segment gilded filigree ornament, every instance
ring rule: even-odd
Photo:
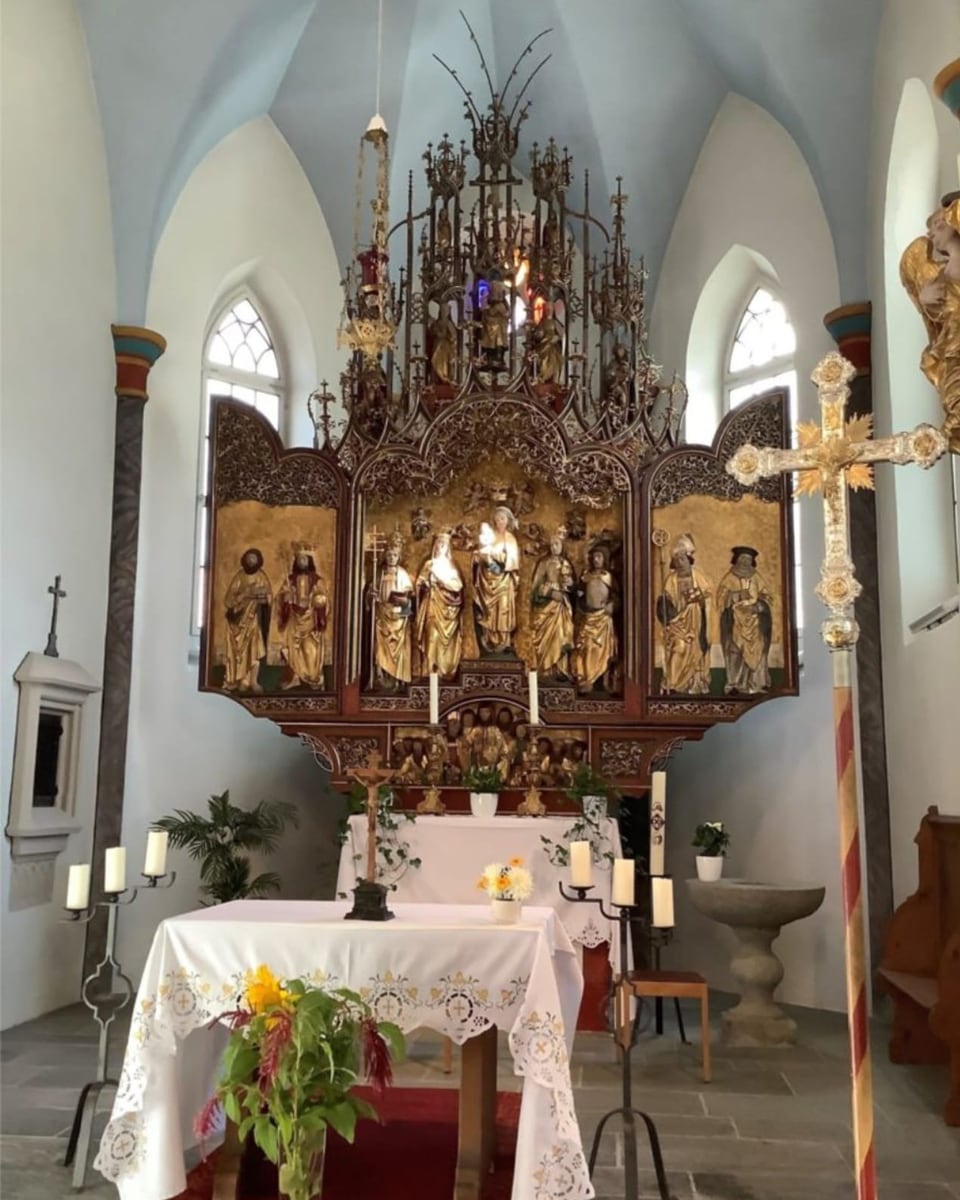
[[[644,757],[644,744],[639,740],[616,739],[604,739],[600,744],[600,772],[610,778],[625,778],[639,776],[642,772]]]
[[[798,473],[797,494],[822,492],[826,552],[816,593],[831,612],[823,627],[823,638],[831,649],[848,649],[856,643],[859,633],[852,606],[861,591],[849,551],[848,487],[873,487],[872,464],[878,462],[915,463],[926,470],[949,448],[945,433],[925,424],[912,431],[877,440],[871,440],[872,420],[868,417],[846,420],[845,410],[850,384],[856,373],[854,366],[834,350],[823,358],[810,377],[818,387],[821,415],[820,426],[801,426],[796,450],[744,445],[728,460],[726,469],[741,485],[750,486],[762,478]]]

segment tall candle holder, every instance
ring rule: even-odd
[[[561,896],[569,902],[595,904],[606,920],[617,924],[619,936],[620,970],[612,985],[614,1004],[613,1036],[620,1056],[622,1093],[622,1104],[602,1116],[596,1129],[588,1161],[588,1168],[592,1179],[604,1128],[610,1119],[619,1116],[623,1122],[625,1187],[624,1200],[639,1200],[639,1188],[636,1117],[643,1122],[648,1137],[653,1165],[661,1200],[671,1200],[668,1187],[659,1137],[655,1123],[650,1115],[634,1107],[632,1099],[632,1068],[631,1055],[641,1031],[642,1001],[638,1003],[632,1019],[630,1013],[631,996],[626,985],[628,974],[628,950],[633,928],[638,926],[653,946],[661,947],[669,941],[673,930],[654,927],[640,907],[612,904],[616,912],[608,911],[601,896],[589,896],[592,886],[576,886],[567,892],[561,880],[558,885]]]
[[[64,1161],[65,1166],[74,1165],[72,1185],[76,1191],[85,1186],[94,1119],[100,1094],[105,1087],[118,1087],[118,1081],[108,1076],[109,1031],[112,1023],[130,1002],[134,994],[132,982],[124,972],[115,954],[116,944],[117,916],[120,906],[132,904],[141,891],[166,890],[172,886],[176,877],[176,871],[160,876],[144,876],[147,883],[115,893],[108,893],[105,899],[81,909],[71,909],[66,920],[85,925],[94,918],[98,909],[107,909],[106,947],[104,957],[92,973],[85,978],[81,992],[82,1001],[91,1011],[100,1028],[98,1041],[97,1076],[83,1087],[78,1100]]]

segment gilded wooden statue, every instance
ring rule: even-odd
[[[463,630],[464,582],[461,574],[451,555],[451,538],[449,532],[441,532],[435,537],[431,557],[425,561],[419,572],[416,584],[418,601],[417,620],[417,638],[423,674],[435,673],[445,678],[456,674],[462,656]]]
[[[388,539],[383,564],[371,598],[374,608],[374,658],[376,683],[394,687],[412,682],[412,642],[411,629],[414,606],[414,588],[412,579],[400,561],[403,543],[402,536],[396,533]]]
[[[260,666],[267,653],[272,601],[272,589],[269,579],[263,570],[263,555],[259,549],[251,547],[242,554],[240,568],[231,581],[225,597],[226,622],[225,631],[225,671],[224,688],[229,691],[261,693],[262,689],[258,681]]]
[[[548,554],[537,563],[531,586],[531,632],[534,666],[543,676],[564,679],[570,678],[570,655],[574,646],[573,602],[575,590],[575,578],[573,566],[564,552],[563,534],[559,530],[551,538]]]
[[[520,566],[520,551],[514,532],[516,520],[511,510],[503,504],[494,509],[492,526],[485,522],[481,524],[473,560],[474,608],[481,654],[501,654],[511,651],[517,626],[517,596]]]
[[[588,566],[581,574],[577,591],[579,606],[574,657],[574,669],[579,690],[583,692],[591,690],[599,682],[612,685],[612,671],[617,661],[618,647],[615,620],[619,599],[619,591],[616,579],[608,567],[606,551],[600,546],[594,546],[588,553]]]
[[[677,537],[671,552],[670,569],[657,604],[657,618],[663,626],[664,660],[662,690],[665,694],[676,693],[695,695],[708,695],[710,688],[710,657],[709,612],[713,590],[712,582],[695,565],[696,546],[690,533]]]
[[[282,686],[287,689],[304,685],[315,688],[323,686],[329,599],[326,587],[316,568],[313,554],[310,547],[297,547],[290,572],[279,596],[278,629],[282,637],[282,655],[288,667],[289,677]]]
[[[726,670],[725,693],[753,694],[766,691],[770,688],[769,657],[772,634],[772,590],[757,569],[758,551],[752,547],[736,546],[732,548],[731,568],[722,578],[717,591],[717,608],[720,624],[720,635]]]
[[[944,410],[944,429],[952,453],[960,453],[960,192],[953,192],[944,197],[942,204],[928,219],[926,235],[916,238],[906,249],[901,259],[900,272],[903,285],[923,318],[929,341],[921,357],[921,369],[937,390]]]

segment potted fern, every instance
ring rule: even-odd
[[[155,822],[155,827],[168,832],[171,847],[187,849],[191,857],[200,861],[201,895],[206,897],[202,904],[217,904],[241,898],[261,898],[280,889],[280,877],[274,872],[265,872],[251,877],[250,852],[273,853],[286,826],[298,827],[296,809],[291,803],[280,801],[261,801],[252,809],[244,809],[231,804],[228,790],[209,799],[207,816],[180,810]]]
[[[476,817],[492,817],[496,814],[499,798],[499,793],[503,785],[503,779],[499,770],[495,767],[471,765],[464,774],[463,784],[470,790],[471,813]]]

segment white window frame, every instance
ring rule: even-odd
[[[201,605],[206,603],[200,579],[209,577],[210,565],[206,557],[207,541],[204,518],[209,514],[208,475],[207,451],[210,433],[209,395],[211,382],[251,388],[255,391],[274,394],[278,400],[277,432],[283,438],[288,415],[287,372],[282,342],[275,336],[275,326],[269,315],[269,311],[252,287],[246,284],[233,290],[218,302],[206,327],[202,344],[200,401],[193,567],[190,616],[190,657],[199,656],[201,629]],[[225,317],[241,300],[246,300],[256,311],[265,328],[276,359],[278,374],[276,378],[210,362],[208,352],[211,341]]]
[[[738,332],[757,291],[764,290],[783,306],[794,332],[789,308],[776,285],[767,276],[757,275],[752,280],[735,312],[735,316],[727,342],[723,364],[722,387],[722,399],[724,416],[732,411],[730,400],[731,393],[736,389],[790,373],[797,379],[796,351],[774,357],[762,365],[732,372],[730,366]],[[797,625],[798,663],[802,671],[803,661],[805,616],[804,612],[802,582],[801,512],[798,499],[794,496],[791,502],[791,517],[795,558],[794,587],[798,621]],[[795,430],[799,418],[797,386],[788,389],[788,416],[791,432]]]

